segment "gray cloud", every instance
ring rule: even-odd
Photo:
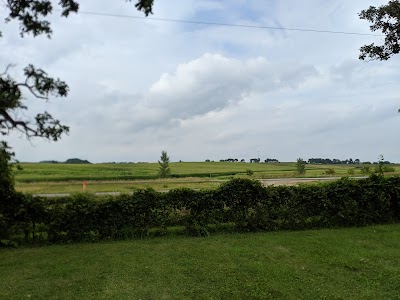
[[[9,24],[2,29],[4,36],[1,40],[0,67],[10,62],[17,62],[16,75],[28,63],[33,62],[55,76],[67,81],[72,90],[67,100],[53,99],[47,104],[27,96],[28,116],[46,109],[71,127],[71,134],[58,143],[51,143],[35,140],[30,143],[16,135],[7,138],[21,160],[65,159],[69,157],[81,156],[92,161],[156,161],[162,149],[167,149],[173,160],[192,160],[217,159],[226,157],[249,158],[258,154],[285,160],[293,160],[298,157],[322,156],[344,158],[355,155],[364,160],[374,160],[381,152],[387,159],[400,161],[400,157],[396,150],[400,145],[392,135],[399,123],[397,110],[400,106],[398,82],[400,78],[399,65],[400,59],[396,57],[387,62],[361,62],[357,60],[359,46],[380,40],[374,37],[321,34],[300,32],[206,26],[93,16],[81,14],[65,19],[52,17],[54,32],[53,40],[28,38],[19,39],[17,23]],[[363,0],[345,1],[335,0],[328,3],[322,0],[261,2],[257,0],[212,1],[186,0],[166,1],[156,1],[155,17],[179,19],[204,19],[210,21],[256,24],[294,28],[310,28],[345,31],[368,32],[368,24],[358,19],[357,13],[368,5]],[[89,0],[82,3],[81,10],[122,14],[142,15],[134,10],[132,3],[119,2],[111,3]],[[375,5],[383,4],[385,0],[378,0]]]

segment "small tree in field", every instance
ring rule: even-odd
[[[330,168],[326,170],[325,173],[327,175],[335,175],[336,173],[336,171],[332,168]]]
[[[355,169],[354,168],[352,169],[348,169],[347,173],[349,174],[347,175],[354,175],[355,173]]]
[[[297,173],[300,175],[304,175],[306,173],[305,166],[305,162],[302,158],[298,158],[297,161],[296,165]]]
[[[161,161],[158,161],[159,165],[159,174],[158,174],[160,178],[165,178],[169,176],[171,172],[169,166],[169,164],[170,160],[166,151],[162,151],[161,158],[160,156]]]

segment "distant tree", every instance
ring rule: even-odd
[[[88,160],[84,160],[77,158],[72,158],[68,159],[64,162],[67,164],[91,164]]]
[[[47,164],[56,164],[61,163],[59,161],[51,160],[43,160],[45,161],[41,161],[38,163]]]
[[[304,175],[306,172],[305,166],[305,162],[302,158],[298,158],[297,160],[296,167],[297,173],[300,175]]]
[[[158,161],[159,165],[159,171],[158,176],[161,178],[165,178],[169,176],[170,176],[171,171],[170,170],[169,164],[170,160],[166,151],[162,151],[160,159],[162,161]]]
[[[206,159],[205,162],[210,162],[210,160],[208,159]]]
[[[266,163],[278,163],[280,162],[276,159],[272,159],[268,158],[263,161]]]

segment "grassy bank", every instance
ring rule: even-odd
[[[269,299],[400,299],[400,225],[393,225],[358,228],[313,231],[217,235],[205,238],[168,237],[136,241],[70,245],[0,251],[0,299],[205,299]]]

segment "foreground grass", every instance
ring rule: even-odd
[[[400,225],[372,226],[373,227],[314,231],[216,235],[206,238],[170,237],[131,241],[94,244],[83,244],[0,251],[0,299],[207,299],[299,299],[400,299]]]

